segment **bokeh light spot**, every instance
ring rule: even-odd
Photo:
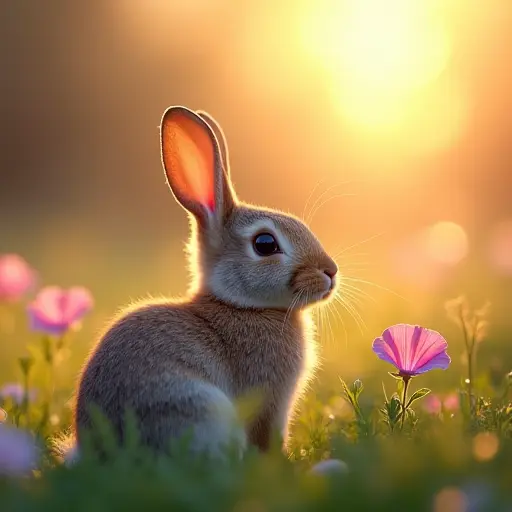
[[[498,270],[508,274],[512,274],[512,219],[510,219],[499,223],[493,228],[491,232],[488,253],[491,264]]]
[[[476,435],[473,439],[473,454],[475,459],[481,462],[489,461],[497,454],[499,447],[499,440],[497,436],[493,433],[489,432],[484,432]]]
[[[439,492],[435,497],[433,510],[436,512],[466,512],[469,507],[469,501],[466,495],[462,491],[455,487],[446,487]]]
[[[442,221],[435,224],[429,228],[426,233],[426,250],[429,256],[434,260],[447,265],[455,265],[460,262],[463,258],[467,256],[468,250],[468,238],[464,229],[459,225],[453,222]]]

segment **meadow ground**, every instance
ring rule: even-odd
[[[99,424],[102,442],[116,456],[102,465],[86,449],[81,462],[68,469],[51,451],[52,442],[70,426],[73,383],[94,333],[108,319],[94,308],[95,299],[89,291],[79,287],[70,291],[44,287],[31,293],[35,296],[2,303],[2,425],[0,432],[0,503],[5,511],[106,510],[159,510],[169,506],[173,510],[224,510],[253,512],[279,510],[357,510],[512,511],[512,377],[496,360],[507,361],[507,346],[489,324],[493,310],[486,306],[475,309],[462,297],[447,302],[428,323],[446,329],[451,365],[444,361],[445,370],[434,369],[410,379],[407,400],[403,402],[404,381],[389,374],[395,370],[388,362],[380,361],[371,349],[373,337],[364,329],[356,348],[349,340],[342,347],[332,347],[331,333],[319,329],[325,363],[304,400],[293,424],[289,458],[283,457],[277,447],[265,456],[250,451],[242,462],[231,458],[224,464],[188,458],[182,445],[175,446],[173,458],[154,459],[138,446],[135,430],[123,450],[116,447],[104,425]],[[316,463],[329,458],[343,459],[348,467],[346,471],[318,474],[307,471]],[[371,369],[359,365],[355,356],[338,372],[326,364],[336,357],[348,356],[357,350],[371,361]],[[76,305],[64,311],[58,298],[67,293],[67,303]],[[410,404],[404,416],[402,403]]]
[[[250,512],[332,510],[471,512],[512,512],[512,340],[512,93],[512,0],[385,0],[262,0],[81,2],[59,0],[40,2],[2,2],[3,57],[1,70],[2,160],[0,167],[0,512],[179,510]],[[301,215],[340,268],[340,299],[317,311],[321,365],[293,420],[289,458],[276,449],[264,456],[249,452],[243,461],[219,466],[190,460],[179,448],[171,459],[153,460],[137,446],[135,434],[124,451],[101,465],[86,450],[80,463],[68,469],[50,453],[53,441],[69,429],[76,379],[86,356],[106,324],[119,308],[147,295],[179,296],[188,286],[182,247],[189,233],[184,213],[165,184],[158,129],[164,110],[172,104],[208,111],[221,125],[229,145],[229,172],[240,200]],[[422,326],[442,333],[451,363],[441,354],[424,354],[425,364],[445,367],[420,374],[409,381],[404,415],[404,381],[388,374],[399,370],[372,351],[372,343],[386,328],[403,323]],[[329,457],[346,461],[347,472],[311,475],[310,467]],[[24,261],[3,255],[19,253]]]

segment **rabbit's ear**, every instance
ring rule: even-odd
[[[223,168],[218,142],[214,133],[207,123],[193,111],[181,106],[167,108],[162,118],[161,129],[161,146],[162,160],[168,183],[174,195],[180,204],[194,215],[203,227],[208,227],[217,221],[222,221],[231,211],[234,205],[235,198],[230,186],[229,179]]]
[[[217,121],[208,113],[206,111],[198,110],[197,113],[210,127],[214,133],[217,139],[219,145],[219,149],[221,154],[223,166],[225,171],[228,176],[230,175],[229,152],[227,143],[225,135],[221,127]]]

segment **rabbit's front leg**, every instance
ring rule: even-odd
[[[260,451],[264,452],[269,450],[274,439],[278,439],[285,449],[288,432],[287,431],[287,415],[279,411],[274,407],[265,407],[260,413],[249,425],[247,433],[249,443],[257,447]]]

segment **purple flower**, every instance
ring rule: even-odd
[[[5,399],[9,399],[17,405],[21,405],[23,403],[24,395],[24,389],[22,385],[15,383],[8,383],[3,386],[0,390],[0,398]],[[34,401],[37,395],[37,391],[33,389],[28,391],[28,401]]]
[[[398,324],[385,330],[381,337],[375,339],[372,348],[379,358],[394,365],[401,376],[414,376],[435,369],[447,369],[451,360],[446,352],[447,342],[438,332],[419,326],[404,324]]]
[[[0,255],[0,301],[5,301],[14,302],[18,301],[28,292],[35,282],[35,272],[22,257],[15,254]]]
[[[22,430],[0,423],[0,474],[11,476],[22,476],[34,469],[37,461],[38,451],[33,439],[28,433]]]
[[[28,308],[28,312],[32,329],[54,335],[61,335],[80,322],[85,315],[93,308],[93,300],[91,294],[87,289],[80,287],[74,287],[66,290],[55,286],[50,286],[42,289]]]

